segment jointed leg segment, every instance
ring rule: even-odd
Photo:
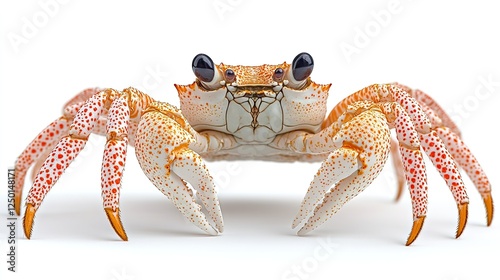
[[[476,187],[483,199],[486,210],[487,224],[489,226],[493,218],[493,203],[491,195],[491,186],[485,173],[473,154],[460,137],[460,131],[450,118],[445,112],[430,96],[419,90],[414,90],[398,83],[397,86],[405,90],[409,95],[417,100],[430,121],[431,125],[432,133],[421,135],[428,140],[422,141],[431,145],[437,145],[441,146],[438,150],[443,152],[439,153],[431,147],[427,147],[428,152],[426,152],[436,166],[438,171],[448,183],[449,186],[459,207],[459,212],[464,213],[460,217],[459,227],[457,231],[457,237],[462,232],[466,222],[467,205],[468,201],[465,194],[465,187],[461,181],[459,172],[457,167],[461,168],[465,171]],[[402,178],[401,171],[396,167],[396,174],[400,182]],[[393,153],[393,160],[396,166],[399,159],[397,155]],[[435,158],[437,154],[440,158]]]

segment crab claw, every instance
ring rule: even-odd
[[[164,194],[169,198],[180,212],[192,223],[209,234],[216,235],[223,230],[223,219],[213,180],[201,156],[189,148],[189,143],[194,140],[189,132],[190,128],[180,113],[174,108],[163,102],[149,112],[144,114],[139,124],[135,143],[137,159],[149,180]],[[196,195],[200,200],[212,222],[210,222],[202,211],[202,206],[197,203],[191,187],[196,191]]]

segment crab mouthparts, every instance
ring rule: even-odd
[[[277,85],[259,85],[245,86],[231,85],[227,85],[227,89],[232,93],[238,95],[248,97],[254,97],[267,96],[274,95],[278,93],[282,90],[283,86],[281,85],[275,84]]]

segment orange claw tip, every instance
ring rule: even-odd
[[[412,244],[415,241],[419,234],[422,228],[425,218],[425,216],[421,216],[414,220],[413,224],[412,229],[406,243],[406,246],[408,246]]]
[[[113,228],[123,241],[128,241],[128,238],[122,224],[120,217],[120,211],[118,207],[116,210],[114,210],[110,208],[104,208],[104,209],[109,220]]]
[[[34,217],[36,212],[36,210],[33,204],[29,203],[26,206],[25,217],[24,215],[23,225],[25,236],[28,238],[26,239],[30,239],[32,231]]]
[[[464,230],[467,222],[468,212],[468,203],[460,203],[462,204],[458,204],[459,218],[459,220],[456,234],[456,238],[460,237]]]
[[[493,219],[494,207],[492,198],[491,193],[487,193],[484,197],[483,199],[487,214],[487,226],[490,226],[492,222]]]

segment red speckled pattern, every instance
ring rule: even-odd
[[[273,160],[321,160],[322,164],[312,180],[292,226],[303,225],[297,234],[310,232],[333,216],[341,207],[368,187],[380,173],[392,151],[399,187],[398,198],[405,181],[411,197],[414,221],[407,246],[417,238],[427,214],[428,192],[426,169],[422,151],[427,155],[450,189],[457,204],[459,212],[459,223],[456,237],[460,236],[467,221],[467,205],[469,201],[458,167],[464,169],[482,196],[486,207],[488,224],[492,222],[493,208],[490,183],[474,155],[461,139],[459,130],[442,108],[427,94],[400,84],[374,84],[352,94],[337,104],[325,119],[326,101],[330,85],[317,85],[308,78],[305,82],[273,81],[273,73],[277,67],[282,68],[287,78],[290,74],[290,64],[278,65],[246,66],[230,66],[236,74],[238,84],[220,80],[221,74],[210,83],[211,89],[197,82],[187,86],[176,86],[185,112],[167,103],[158,102],[134,88],[121,90],[91,88],[83,91],[66,103],[61,117],[50,124],[29,144],[16,161],[16,210],[18,214],[23,184],[27,169],[33,164],[34,183],[28,195],[24,225],[25,234],[30,237],[35,213],[52,187],[85,145],[91,133],[105,135],[107,139],[103,157],[101,176],[103,207],[116,233],[124,240],[128,239],[120,219],[119,198],[129,143],[135,147],[136,156],[144,173],[157,188],[168,197],[186,218],[205,232],[215,235],[223,231],[223,220],[214,182],[202,157],[239,159],[244,156],[265,156]],[[237,107],[232,103],[236,97],[230,90],[237,92],[240,104],[260,104],[260,97],[267,106]],[[391,139],[390,129],[395,131],[397,142]],[[220,64],[217,71],[224,72],[226,65]],[[187,116],[195,123],[190,126]]]

